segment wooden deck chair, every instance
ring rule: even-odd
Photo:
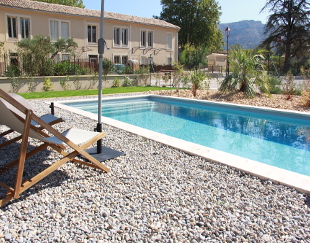
[[[75,162],[108,172],[111,170],[108,167],[101,163],[84,150],[102,138],[106,134],[103,132],[95,132],[72,128],[62,133],[59,132],[50,125],[42,120],[32,112],[32,110],[26,108],[1,89],[0,90],[0,96],[3,100],[0,100],[0,123],[1,123],[22,134],[22,138],[19,156],[17,160],[11,162],[4,167],[0,168],[0,174],[6,172],[12,167],[17,166],[17,170],[14,185],[14,187],[11,187],[1,182],[0,181],[0,186],[7,190],[6,198],[0,199],[0,206],[2,206],[14,198],[18,198],[20,194],[29,188],[64,164],[69,161]],[[30,179],[23,181],[23,177],[24,167],[26,159],[48,147],[52,148],[63,156],[63,158],[57,161],[41,172]],[[43,142],[43,144],[27,153],[28,141],[29,136]],[[39,132],[37,127],[31,124],[31,120],[35,122],[54,136],[45,137]],[[4,100],[24,114],[24,118],[20,116],[7,107],[7,105]],[[78,155],[82,155],[89,162],[74,158]],[[74,151],[70,152],[65,151],[66,147],[70,147]]]
[[[45,114],[40,117],[42,120],[51,125],[53,125],[63,121],[63,119],[55,116],[51,114]],[[9,95],[20,103],[28,109],[33,110],[34,110],[30,103],[24,98],[21,96],[17,94],[13,93],[8,93],[8,95]],[[23,137],[20,135],[5,142],[1,144],[0,143],[0,148],[2,148],[19,140]],[[5,104],[15,113],[22,117],[25,115],[13,106],[8,103]],[[12,129],[10,129],[0,134],[0,137],[2,137],[11,133],[15,131]],[[33,121],[31,121],[32,125],[36,125],[36,126],[40,127],[38,124]]]

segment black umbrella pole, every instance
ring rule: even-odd
[[[99,139],[97,142],[97,154],[101,154],[102,152],[102,139]],[[97,123],[96,131],[98,132],[102,132],[102,123]]]

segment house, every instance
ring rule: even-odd
[[[222,72],[226,70],[227,60],[227,54],[225,53],[213,53],[208,56],[208,70],[211,72],[215,71]]]
[[[80,8],[56,4],[26,0],[0,0],[0,39],[0,43],[4,42],[4,51],[11,61],[16,57],[16,47],[15,43],[25,38],[30,38],[36,35],[50,36],[52,40],[72,37],[78,45],[75,57],[83,60],[87,60],[91,63],[97,63],[98,57],[98,41],[100,29],[100,11]],[[105,12],[104,17],[104,36],[108,49],[105,47],[104,57],[107,58],[117,64],[128,64],[130,62],[142,65],[146,65],[151,62],[157,65],[169,65],[174,62],[178,62],[178,35],[179,27],[162,20],[133,16],[110,12]],[[54,61],[65,60],[70,58],[67,53],[59,53]]]

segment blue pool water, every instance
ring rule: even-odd
[[[291,115],[282,114],[278,115],[267,111],[238,108],[233,108],[229,106],[201,103],[194,101],[185,101],[166,98],[146,97],[148,98],[132,98],[104,101],[102,103],[102,116],[109,117],[127,123],[171,136],[229,153],[302,174],[310,176],[310,118],[305,116]],[[97,114],[97,101],[88,102],[66,103],[67,105],[90,112]]]

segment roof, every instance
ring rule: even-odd
[[[0,0],[0,6],[4,6],[16,8],[21,9],[38,11],[42,12],[46,12],[59,14],[72,15],[84,17],[96,18],[100,18],[101,11],[97,10],[86,9],[64,5],[47,3],[43,2],[39,2],[31,0]],[[113,20],[126,22],[133,23],[156,26],[167,28],[180,29],[180,27],[167,22],[163,20],[142,17],[122,14],[110,12],[105,11],[104,16],[105,20]]]

